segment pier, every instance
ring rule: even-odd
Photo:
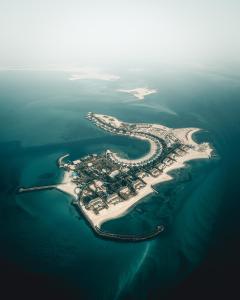
[[[53,189],[58,187],[55,185],[47,185],[45,186],[38,186],[26,188],[22,187],[18,189],[19,194],[20,193],[27,192],[38,191],[40,190]]]

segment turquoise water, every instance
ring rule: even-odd
[[[1,258],[13,262],[27,270],[52,276],[72,287],[81,293],[87,294],[90,299],[124,299],[127,295],[137,299],[147,299],[152,291],[164,292],[182,280],[203,261],[220,228],[219,219],[224,217],[224,209],[229,203],[226,194],[228,188],[227,184],[238,172],[239,162],[235,159],[240,147],[239,137],[240,129],[239,119],[240,105],[239,101],[240,85],[235,79],[194,71],[156,70],[143,74],[122,74],[122,79],[118,82],[90,81],[68,81],[68,74],[57,72],[0,72],[0,152],[1,174],[0,229]],[[174,180],[156,187],[159,193],[146,198],[127,215],[119,219],[105,223],[104,228],[118,232],[140,232],[150,229],[163,222],[166,226],[166,232],[154,240],[136,244],[105,241],[95,236],[83,218],[71,204],[71,198],[57,191],[44,191],[19,195],[15,193],[17,187],[60,182],[62,174],[56,165],[57,158],[64,153],[70,153],[72,159],[91,153],[99,153],[106,149],[111,149],[131,158],[138,157],[148,150],[148,143],[124,137],[116,137],[101,131],[84,118],[87,111],[92,111],[116,116],[124,121],[158,123],[171,127],[199,127],[205,129],[194,137],[198,141],[210,141],[216,149],[218,159],[211,161],[197,161],[189,163],[186,169],[174,171]],[[144,103],[133,99],[130,95],[116,92],[117,88],[138,86],[142,84],[158,89],[158,93],[145,98]]]

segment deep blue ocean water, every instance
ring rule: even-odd
[[[203,262],[209,250],[219,238],[230,208],[240,209],[237,199],[229,199],[228,194],[229,184],[236,179],[240,165],[238,155],[240,148],[239,136],[240,132],[240,81],[235,77],[198,70],[155,70],[151,72],[134,73],[121,71],[121,80],[113,82],[91,80],[69,81],[68,74],[61,72],[0,71],[0,171],[1,177],[0,188],[0,258],[15,264],[27,271],[46,274],[68,285],[92,299],[125,299],[128,295],[132,299],[148,299],[151,292],[156,290],[165,292],[183,280]],[[194,135],[197,141],[209,141],[215,148],[217,159],[190,162],[185,169],[175,171],[173,181],[157,186],[158,194],[147,197],[128,214],[120,219],[108,222],[103,226],[108,230],[125,233],[146,231],[161,223],[166,224],[166,231],[157,239],[141,243],[122,243],[103,240],[95,236],[86,222],[71,204],[71,198],[57,191],[44,191],[25,194],[16,194],[17,187],[55,183],[60,181],[63,175],[56,165],[57,158],[65,153],[70,153],[72,159],[91,153],[99,153],[108,148],[130,157],[137,157],[148,151],[148,146],[145,142],[123,137],[112,136],[100,130],[83,117],[89,111],[113,115],[124,121],[158,123],[171,127],[199,127],[204,130]],[[117,88],[133,88],[145,85],[157,89],[158,93],[149,96],[142,102],[135,99],[130,95],[117,92]],[[238,195],[237,186],[231,184],[231,191]]]

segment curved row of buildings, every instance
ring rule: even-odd
[[[122,166],[127,167],[136,167],[145,166],[153,162],[159,158],[163,150],[162,141],[160,138],[148,132],[148,130],[151,126],[150,124],[146,129],[134,124],[132,124],[121,122],[115,118],[98,114],[88,113],[87,118],[90,120],[98,127],[113,134],[122,135],[128,136],[147,141],[150,145],[150,149],[148,153],[142,157],[137,159],[128,159],[120,157],[117,153],[114,153],[108,149],[106,153],[108,158],[115,163]],[[143,125],[146,127],[146,124]]]

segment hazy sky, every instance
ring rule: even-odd
[[[229,62],[240,62],[240,0],[117,0],[28,0],[0,0],[0,66],[18,66],[57,64],[94,64],[100,62],[110,63],[125,61],[148,62],[146,61],[186,62],[201,63],[214,61]]]

